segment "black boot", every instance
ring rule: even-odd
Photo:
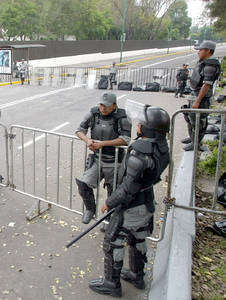
[[[187,144],[191,143],[191,138],[189,137],[183,139],[182,138],[181,143]]]
[[[84,213],[83,212],[82,223],[87,224],[89,224],[91,220],[92,220],[94,215],[95,215],[95,211],[86,209]]]
[[[124,269],[124,267],[121,272],[121,278],[126,281],[129,282],[137,288],[137,289],[141,289],[141,290],[145,289],[145,283],[143,278],[143,274],[139,275],[134,273],[128,269]]]
[[[120,274],[122,269],[123,263],[123,261],[115,262],[114,260],[113,249],[111,243],[111,241],[105,237],[103,247],[104,252],[105,256],[104,263],[104,278],[100,279],[92,280],[89,285],[90,289],[91,289],[97,293],[101,294],[110,295],[113,297],[120,297],[122,296],[122,292],[120,280]]]
[[[112,281],[109,281],[103,278],[101,279],[92,280],[89,284],[89,288],[95,292],[99,294],[109,295],[113,297],[122,297],[122,292],[121,285],[116,285],[116,283]]]
[[[131,245],[130,243],[129,254],[129,265],[130,269],[122,269],[121,274],[121,278],[124,280],[129,282],[139,289],[145,289],[144,274],[145,276],[144,270],[145,264],[147,261],[146,253],[142,254],[136,247],[136,244],[132,243]],[[136,242],[140,243],[146,240],[136,240]]]
[[[96,208],[94,194],[92,189],[85,183],[77,179],[76,178],[76,182],[78,186],[78,189],[79,193],[83,199],[86,209],[86,210],[83,215],[82,222],[85,224],[91,223],[90,222],[95,214]]]
[[[194,150],[194,146],[192,142],[188,144],[183,148],[185,151],[193,151]]]

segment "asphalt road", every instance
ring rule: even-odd
[[[0,299],[8,300],[21,299],[25,300],[76,299],[101,299],[87,289],[87,281],[102,274],[103,270],[102,235],[99,230],[95,230],[72,249],[65,251],[64,246],[73,236],[86,227],[81,225],[79,216],[54,208],[42,218],[29,223],[25,219],[25,212],[29,210],[34,200],[20,195],[8,189],[1,188],[0,211],[0,254],[2,259],[0,273]],[[81,88],[60,88],[56,89],[43,86],[15,86],[0,87],[0,108],[2,112],[1,123],[9,128],[13,124],[20,125],[68,134],[73,134],[83,117],[92,106],[96,105],[103,91],[97,90],[88,90]],[[44,150],[45,140],[39,133],[34,137],[32,132],[24,135],[25,146],[25,190],[33,194],[33,165],[34,138],[36,139],[36,191],[37,196],[43,196],[44,191]],[[130,92],[116,91],[119,107],[124,107],[126,99],[163,107],[172,115],[182,104],[186,103],[186,99],[175,99],[172,94]],[[70,164],[70,141],[61,139],[61,150],[59,204],[68,205]],[[48,137],[48,199],[56,201],[57,163],[58,138]],[[22,168],[21,131],[15,129],[16,137],[14,141],[14,182],[18,189],[22,189]],[[177,166],[182,154],[182,147],[178,141],[186,135],[186,129],[181,115],[176,124],[175,149],[176,149],[174,158]],[[167,58],[163,57],[136,63],[143,67],[155,63],[167,66],[177,63],[179,65],[183,63],[185,53],[174,57]],[[84,160],[84,148],[80,142],[74,146],[74,171],[73,178],[82,173]],[[166,185],[164,179],[156,188],[157,213],[156,222],[156,228],[158,228],[162,205],[162,200],[166,192]],[[147,299],[148,289],[142,293],[127,284],[123,283],[124,294],[122,299]],[[151,269],[154,254],[155,244],[149,242],[149,262],[147,272],[147,282],[150,283]],[[73,187],[73,208],[81,210],[81,201],[74,184]],[[4,149],[0,153],[1,174],[5,177],[4,162],[5,164]],[[0,145],[4,145],[4,132],[0,130]],[[190,61],[195,59],[194,54],[185,56]],[[105,192],[101,188],[101,202],[105,196]],[[223,50],[218,50],[217,55],[223,55]],[[173,61],[164,61],[175,57]],[[109,297],[100,297],[105,300]]]

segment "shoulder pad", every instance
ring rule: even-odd
[[[141,139],[137,140],[132,144],[131,145],[132,148],[136,151],[140,152],[144,154],[149,154],[153,153],[154,149],[153,146],[154,146],[152,142],[150,140],[144,139]]]
[[[91,108],[91,113],[94,114],[98,114],[99,112],[99,107],[97,106]]]
[[[125,110],[126,109],[122,109],[118,108],[116,112],[114,114],[114,118],[121,119],[122,118],[126,118],[127,116]]]
[[[218,59],[214,58],[210,58],[206,60],[205,61],[205,65],[214,66],[220,66],[220,63]]]
[[[144,171],[145,167],[144,161],[142,160],[138,157],[134,155],[130,155],[127,162],[127,174],[135,178],[139,177],[142,172]]]

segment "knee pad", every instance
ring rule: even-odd
[[[85,183],[76,178],[76,183],[78,187],[79,195],[80,193],[81,197],[86,198],[92,196],[94,197],[94,194],[92,189]]]

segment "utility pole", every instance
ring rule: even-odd
[[[169,43],[171,40],[172,27],[172,23],[171,23],[169,28],[168,31],[168,44],[167,55],[169,52],[169,47],[170,49],[169,44]]]
[[[120,60],[120,64],[122,61],[122,57],[124,46],[124,45],[126,38],[125,27],[126,23],[127,9],[127,0],[124,0],[124,9],[123,18],[122,27],[121,42]]]

